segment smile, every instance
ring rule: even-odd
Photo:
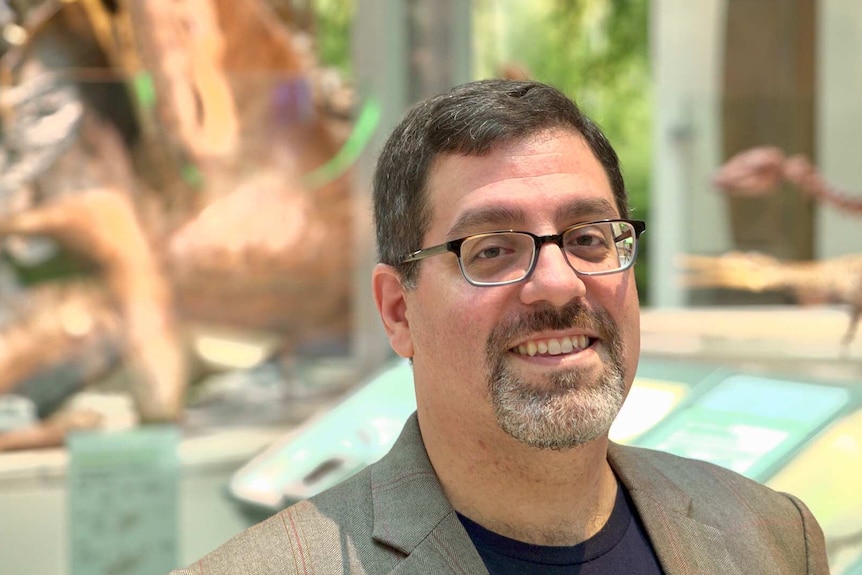
[[[531,340],[523,343],[511,349],[511,351],[520,355],[528,356],[545,355],[559,355],[582,351],[591,345],[591,339],[584,335],[577,335],[577,336]]]

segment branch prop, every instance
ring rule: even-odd
[[[795,185],[806,194],[817,201],[832,205],[845,212],[862,215],[862,195],[854,194],[831,186],[821,175],[804,155],[795,155],[785,160],[783,168],[784,178]]]
[[[144,2],[132,0],[126,2],[143,66],[151,72],[157,97],[155,102],[166,133],[178,139],[182,147],[197,161],[205,162],[215,158],[228,158],[237,151],[239,136],[239,122],[233,97],[223,65],[225,47],[215,8],[210,0],[151,0]]]
[[[742,196],[755,197],[769,194],[783,181],[788,182],[816,201],[833,206],[845,212],[862,215],[862,195],[854,194],[837,188],[828,183],[805,156],[800,154],[787,157],[780,148],[764,146],[749,149],[732,156],[716,173],[713,179],[714,185],[728,194]]]

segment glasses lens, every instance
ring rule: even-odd
[[[624,269],[630,266],[635,256],[635,248],[636,236],[633,226],[626,222],[602,222],[570,229],[564,236],[565,250],[571,264],[577,271],[584,273],[607,273]]]
[[[535,247],[533,239],[528,235],[520,233],[503,232],[476,235],[465,240],[461,246],[460,262],[464,274],[471,280],[477,283],[501,283],[520,280],[527,274],[531,264]]]

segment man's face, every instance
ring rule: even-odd
[[[535,447],[559,449],[576,446],[606,434],[634,378],[639,350],[639,310],[633,270],[602,276],[577,276],[556,244],[542,247],[534,272],[526,281],[508,286],[474,287],[462,277],[454,254],[439,255],[422,261],[415,289],[403,292],[408,337],[400,339],[395,351],[413,358],[420,420],[436,419],[436,424],[466,431],[500,429],[521,442]],[[428,181],[428,193],[433,216],[422,247],[482,232],[512,229],[542,235],[554,234],[576,223],[620,217],[605,171],[582,137],[569,131],[556,130],[503,146],[482,157],[447,155],[436,160]]]

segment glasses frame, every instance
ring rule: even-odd
[[[562,251],[567,262],[576,274],[586,276],[597,276],[618,273],[629,269],[637,259],[639,238],[646,229],[645,221],[620,218],[613,218],[580,223],[570,226],[557,234],[539,236],[529,232],[516,230],[497,230],[474,234],[413,252],[401,260],[402,264],[419,261],[434,256],[450,252],[456,255],[461,273],[465,280],[472,285],[479,287],[489,287],[509,285],[525,281],[532,275],[536,267],[540,250],[545,244],[552,243],[558,246]],[[499,282],[481,282],[471,279],[464,269],[461,257],[461,247],[464,242],[472,237],[503,233],[517,233],[532,237],[535,246],[531,263],[524,276],[518,279]],[[571,262],[563,244],[563,237],[573,230],[598,224],[607,224],[626,223],[630,225],[634,231],[634,249],[632,257],[628,264],[618,269],[586,272],[578,270]],[[616,237],[614,243],[618,242],[625,237]]]

